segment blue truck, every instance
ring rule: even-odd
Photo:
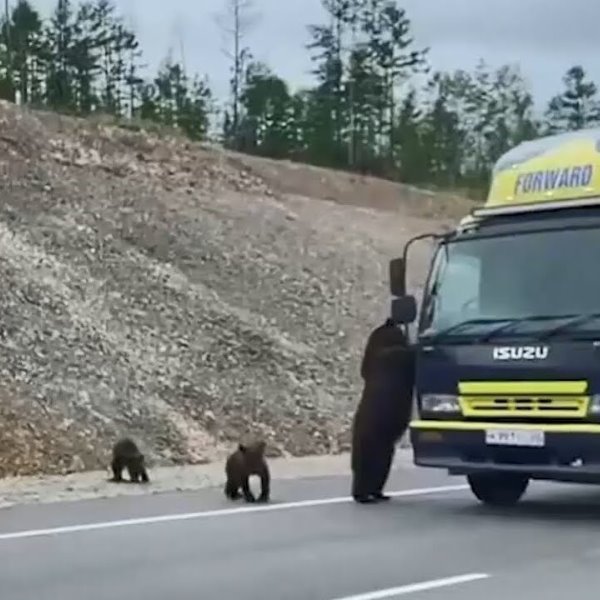
[[[475,497],[484,504],[508,506],[518,503],[532,479],[582,483],[600,483],[600,128],[542,138],[520,144],[500,158],[495,165],[486,203],[466,217],[449,233],[430,235],[437,241],[420,303],[406,291],[405,272],[410,267],[408,242],[402,257],[390,261],[390,286],[393,318],[399,324],[416,328],[416,417],[409,426],[415,465],[445,469],[452,475],[465,476]]]

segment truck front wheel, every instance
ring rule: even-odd
[[[487,505],[494,506],[510,506],[516,504],[524,494],[529,484],[529,478],[518,474],[502,473],[477,473],[466,476],[471,490],[478,500]]]

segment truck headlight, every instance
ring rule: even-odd
[[[600,394],[594,394],[591,398],[588,410],[589,415],[593,415],[597,416],[600,415]]]
[[[454,395],[436,394],[424,394],[421,398],[421,407],[422,411],[427,412],[450,413],[455,413],[460,412],[460,407],[458,397]]]

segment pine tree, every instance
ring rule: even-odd
[[[254,61],[247,68],[244,85],[241,96],[242,119],[241,130],[244,134],[241,149],[276,158],[285,158],[293,151],[292,106],[292,101],[286,82],[272,73],[266,65]]]
[[[352,92],[352,134],[349,138],[349,142],[352,146],[351,154],[353,158],[352,166],[364,172],[378,172],[379,154],[377,140],[377,134],[379,130],[379,101],[384,92],[382,79],[376,73],[369,48],[364,44],[357,44],[351,53],[348,70],[348,76],[352,83],[352,88],[348,88],[348,92]]]
[[[394,148],[394,163],[399,166],[400,179],[407,182],[422,182],[426,180],[428,173],[427,158],[423,146],[424,139],[423,112],[418,103],[417,91],[413,88],[407,94],[401,102],[394,126],[393,137],[396,142]]]
[[[400,8],[395,0],[371,0],[366,3],[361,15],[363,33],[368,37],[368,44],[382,81],[383,93],[379,100],[379,141],[384,146],[389,166],[393,166],[394,139],[396,112],[396,98],[398,86],[408,80],[412,74],[425,70],[427,65],[426,61],[427,49],[414,50],[414,40],[411,35],[411,23],[404,9]]]
[[[429,83],[430,106],[423,120],[423,149],[430,181],[438,185],[454,187],[460,185],[465,167],[465,155],[467,154],[469,142],[465,125],[461,120],[465,113],[464,105],[470,79],[466,73],[460,71],[453,74],[436,73]]]
[[[75,23],[72,4],[70,0],[57,0],[57,4],[49,24],[46,29],[46,51],[45,55],[46,69],[46,86],[47,102],[50,107],[58,110],[75,112],[77,108],[75,98],[74,87],[74,80],[71,63],[75,34]]]
[[[317,80],[317,84],[309,96],[308,119],[309,129],[306,133],[309,155],[316,164],[327,166],[339,167],[345,163],[347,155],[340,142],[343,125],[343,115],[341,111],[341,98],[343,91],[343,65],[340,59],[340,50],[338,46],[338,38],[333,27],[318,25],[310,25],[309,30],[312,39],[307,48],[314,53],[311,57],[315,65],[313,73]]]
[[[11,62],[10,67],[15,90],[18,90],[21,103],[27,104],[39,94],[40,82],[38,78],[40,72],[36,67],[36,57],[39,58],[42,36],[42,22],[39,14],[27,0],[19,0],[11,12],[8,35],[11,46],[10,58]],[[6,23],[3,23],[3,29],[6,29]]]
[[[563,78],[565,90],[551,99],[546,112],[547,128],[548,133],[577,130],[596,125],[600,122],[600,102],[598,98],[596,84],[588,79],[584,70],[581,66],[577,65],[570,68]]]
[[[224,126],[225,143],[237,148],[239,144],[238,140],[240,120],[240,108],[242,89],[245,70],[252,58],[250,50],[245,44],[244,40],[248,32],[257,19],[252,0],[226,0],[225,10],[218,18],[218,24],[227,38],[227,46],[224,52],[231,62],[231,77],[230,81],[231,97],[230,111],[226,111],[226,122]]]

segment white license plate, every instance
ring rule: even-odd
[[[519,430],[494,429],[490,430],[486,430],[486,444],[491,445],[513,446],[526,447],[544,447],[545,443],[545,436],[544,431],[532,430]]]

